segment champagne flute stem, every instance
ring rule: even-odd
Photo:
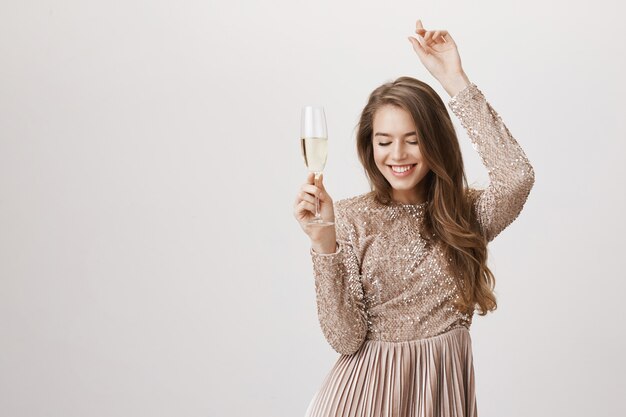
[[[319,199],[317,195],[316,194],[315,201],[315,217],[316,219],[320,219],[321,218],[319,210]],[[317,186],[319,185],[318,181],[320,177],[321,173],[322,172],[315,172],[315,185]]]

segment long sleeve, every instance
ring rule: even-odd
[[[333,349],[341,354],[351,354],[356,352],[365,340],[367,329],[367,316],[364,303],[363,287],[360,278],[360,265],[353,246],[353,228],[345,215],[345,209],[339,201],[334,207],[337,242],[337,251],[332,254],[320,254],[310,249],[312,259],[315,282],[317,307],[318,316],[321,328],[326,339]]]
[[[486,189],[472,190],[471,199],[481,231],[489,243],[518,217],[534,183],[534,170],[527,157],[498,114],[486,100],[483,94],[475,84],[471,83],[449,100],[448,105],[466,130],[474,148],[479,154],[489,174],[490,184]]]

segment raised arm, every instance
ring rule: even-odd
[[[315,282],[318,317],[324,336],[333,349],[341,354],[353,354],[361,347],[367,332],[367,317],[364,302],[364,296],[360,276],[360,265],[353,246],[353,228],[346,215],[343,200],[335,203],[335,223],[337,239],[337,245],[336,252],[331,254],[320,254],[310,249],[312,259]]]
[[[472,190],[469,196],[473,204],[483,234],[488,242],[492,240],[518,216],[534,183],[534,171],[525,154],[494,109],[488,103],[480,90],[467,77],[463,70],[456,42],[447,30],[426,30],[421,21],[417,19],[415,31],[417,38],[408,37],[420,60],[428,70],[442,85],[451,97],[449,107],[460,120],[489,173],[490,183],[486,190]]]
[[[448,104],[452,111],[460,120],[489,174],[490,184],[486,189],[472,190],[470,196],[482,232],[488,242],[492,240],[518,217],[534,183],[534,170],[527,157],[498,114],[486,100],[483,94],[474,83],[470,83],[449,100]]]

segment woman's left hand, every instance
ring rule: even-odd
[[[440,81],[454,75],[463,73],[461,62],[456,43],[451,36],[446,30],[424,30],[421,20],[417,20],[416,25],[416,29],[417,39],[413,37],[408,37],[421,62],[434,77]]]

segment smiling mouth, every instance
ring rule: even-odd
[[[417,164],[409,164],[405,165],[388,165],[395,176],[403,176],[407,175],[412,172],[414,168]]]

